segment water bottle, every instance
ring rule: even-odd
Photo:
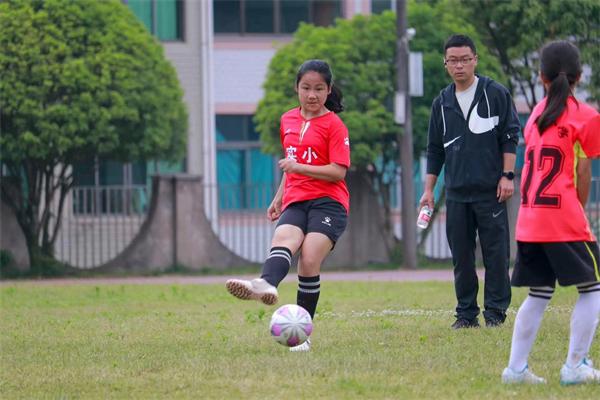
[[[417,226],[422,229],[426,229],[428,226],[430,222],[433,211],[428,205],[424,205],[421,209],[417,220]]]

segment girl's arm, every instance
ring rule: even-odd
[[[297,163],[295,160],[286,158],[279,160],[279,166],[285,173],[294,173],[308,176],[317,179],[333,182],[344,180],[347,170],[345,167],[335,163],[331,163],[327,165],[319,166],[303,164]]]
[[[576,169],[577,179],[577,191],[578,199],[584,208],[589,197],[590,188],[591,182],[591,160],[587,158],[579,158]]]

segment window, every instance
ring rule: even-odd
[[[146,162],[124,163],[108,160],[101,160],[97,159],[78,163],[73,166],[73,214],[78,215],[119,214],[137,214],[145,212],[148,205],[148,199],[146,191],[147,183],[147,166]]]
[[[391,10],[392,8],[392,0],[371,0],[371,10],[372,14],[380,14],[384,12],[384,11]]]
[[[269,33],[274,32],[274,10],[273,3],[265,0],[247,0],[244,2],[245,8],[244,13],[245,31],[248,33]]]
[[[214,19],[215,33],[260,34],[264,33],[277,34],[290,34],[296,31],[301,21],[321,26],[330,26],[336,18],[341,16],[341,0],[214,0]]]
[[[153,35],[164,41],[176,41],[183,40],[183,0],[127,0],[126,2],[135,15],[139,18]]]
[[[219,208],[223,210],[256,209],[265,209],[270,203],[274,194],[275,174],[275,161],[274,157],[262,153],[260,149],[261,145],[251,115],[216,115],[217,141],[217,177],[219,197]]]

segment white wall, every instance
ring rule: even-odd
[[[215,107],[217,114],[222,113],[234,114],[238,108],[240,114],[253,113],[256,105],[263,96],[264,92],[262,86],[265,79],[270,60],[275,53],[275,49],[214,49],[214,65]]]
[[[200,2],[188,1],[185,4],[184,30],[184,42],[163,42],[166,56],[176,69],[180,84],[184,92],[184,99],[188,112],[188,141],[187,162],[188,172],[200,175],[203,171],[201,156],[203,116],[201,112],[202,96],[202,78],[201,73],[203,65],[201,54],[201,34],[200,25],[201,11]]]

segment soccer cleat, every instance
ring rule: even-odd
[[[278,299],[278,293],[277,288],[260,278],[251,280],[247,280],[233,279],[227,280],[226,285],[227,290],[234,296],[243,300],[256,300],[268,305],[273,305],[277,303]]]
[[[592,383],[596,383],[600,384],[600,370],[594,369],[591,360],[584,358],[578,367],[572,368],[564,364],[560,371],[560,385],[571,385]]]
[[[520,372],[516,372],[512,369],[508,367],[503,370],[502,377],[502,383],[507,384],[545,384],[546,380],[543,378],[537,376],[530,371],[527,366]]]
[[[451,326],[452,329],[476,328],[480,327],[479,326],[479,322],[477,318],[470,320],[463,318],[457,318],[457,319]]]
[[[290,352],[305,352],[310,351],[311,345],[310,339],[307,339],[305,342],[297,346],[291,347],[289,349]]]

